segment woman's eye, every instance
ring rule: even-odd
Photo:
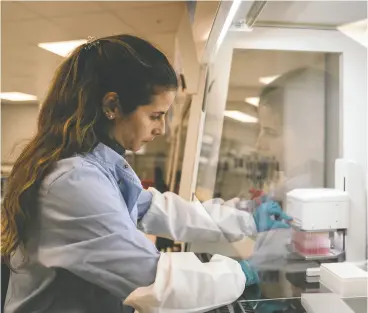
[[[151,116],[151,119],[154,120],[158,120],[162,117],[159,115],[157,116]]]

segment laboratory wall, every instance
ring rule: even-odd
[[[186,1],[191,3],[191,6],[195,7],[194,13],[191,19],[190,18],[192,28],[193,36],[197,53],[198,61],[200,61],[203,55],[208,38],[211,31],[212,26],[217,13],[218,7],[221,1]]]

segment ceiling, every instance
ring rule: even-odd
[[[57,65],[61,62],[63,58],[37,47],[40,42],[86,39],[90,36],[100,37],[111,34],[122,33],[129,33],[141,36],[151,41],[164,51],[172,61],[174,53],[174,40],[185,6],[185,1],[42,1],[1,1],[1,74],[2,79],[1,86],[2,91],[17,91],[36,95],[42,99]],[[367,14],[367,3],[363,1],[269,1],[259,18],[259,22],[293,24],[338,25],[366,18]],[[270,76],[305,64],[315,64],[316,60],[300,55],[278,55],[278,62],[271,61],[275,55],[269,56],[259,52],[244,51],[236,57],[237,63],[232,65],[231,86],[261,87],[257,79],[261,76]],[[240,8],[238,17],[244,14]],[[219,1],[215,1],[216,7]]]
[[[16,91],[32,94],[42,98],[57,66],[64,59],[40,48],[36,45],[42,42],[63,41],[81,39],[86,39],[90,36],[99,37],[112,34],[125,33],[134,34],[146,38],[157,46],[172,60],[174,49],[174,38],[184,11],[185,1],[179,1],[103,1],[75,1],[71,2],[63,1],[1,1],[1,72],[2,76],[1,91],[6,92]]]

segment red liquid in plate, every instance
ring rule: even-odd
[[[319,233],[309,232],[295,231],[294,229],[292,236],[292,241],[294,250],[299,253],[304,255],[313,256],[313,255],[318,256],[322,256],[330,254],[330,241],[328,233]]]

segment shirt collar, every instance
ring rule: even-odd
[[[101,141],[103,144],[109,147],[113,150],[120,155],[124,157],[126,151],[124,147],[123,147],[118,143],[114,140],[106,136],[107,137],[103,137]]]
[[[128,179],[132,183],[142,188],[140,180],[134,171],[129,165],[122,155],[103,143],[99,143],[94,149],[91,153],[91,157],[92,156],[97,159],[102,166],[110,171],[118,182]]]

